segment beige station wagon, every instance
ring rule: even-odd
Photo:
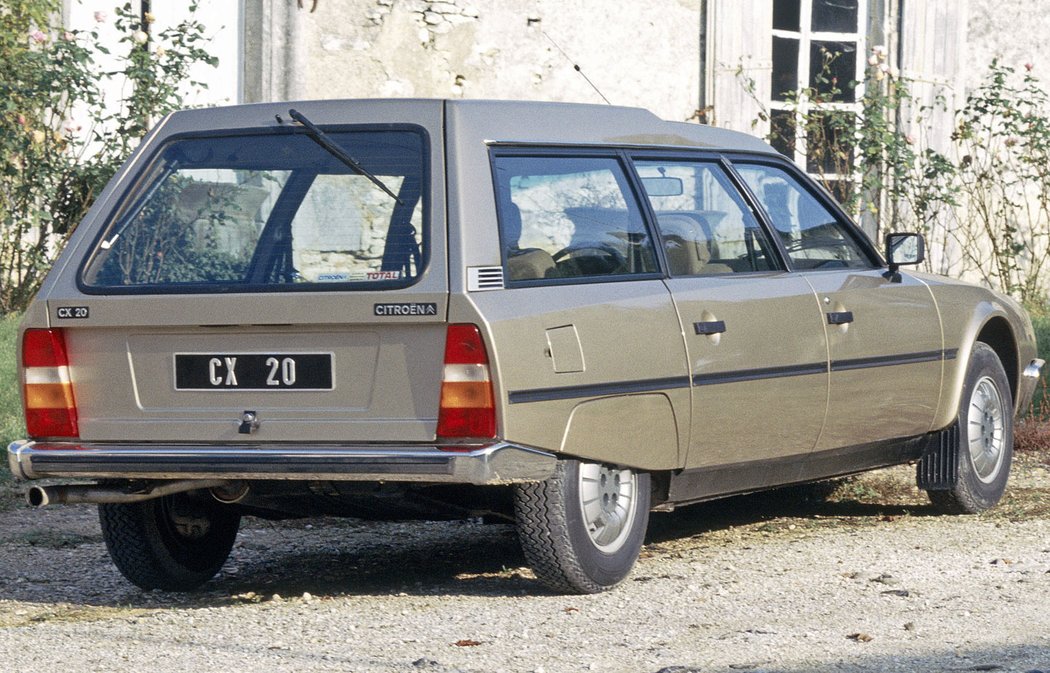
[[[559,592],[597,592],[621,582],[637,558],[652,510],[915,461],[918,484],[944,512],[976,512],[997,504],[1011,468],[1013,419],[1028,404],[1041,367],[1029,318],[1013,300],[977,286],[899,268],[922,261],[925,245],[918,234],[889,234],[884,257],[826,193],[763,142],[741,133],[659,119],[642,109],[551,103],[432,100],[350,100],[242,106],[177,112],[160,123],[110,184],[73,236],[23,320],[20,354],[28,439],[8,446],[10,469],[20,479],[86,478],[92,481],[30,488],[30,504],[97,502],[104,539],[119,571],[143,589],[189,590],[215,575],[231,551],[242,515],[436,519],[481,516],[515,521],[526,556],[540,580]]]

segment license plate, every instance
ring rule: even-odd
[[[223,353],[219,354],[181,353],[175,355],[175,389],[183,390],[333,390],[332,353]]]

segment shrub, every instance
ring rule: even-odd
[[[204,26],[194,19],[198,4],[191,3],[188,20],[151,36],[152,15],[136,16],[129,2],[116,10],[112,19],[120,34],[116,71],[99,73],[98,56],[112,52],[99,42],[98,31],[67,31],[50,23],[60,5],[59,0],[6,0],[0,11],[0,62],[5,66],[0,74],[0,315],[26,307],[62,246],[112,175],[157,119],[182,105],[185,86],[205,86],[189,80],[190,67],[199,62],[215,65],[216,59],[206,52]],[[127,94],[117,105],[102,99],[107,83],[119,83]],[[94,16],[99,24],[110,19],[100,11]]]

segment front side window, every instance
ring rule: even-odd
[[[393,197],[303,133],[289,133],[179,139],[165,146],[134,190],[116,211],[84,269],[82,277],[85,288],[207,292],[317,287],[341,284],[346,288],[411,284],[420,274],[426,254],[424,228],[425,143],[423,135],[412,131],[336,132],[328,135],[397,196]]]
[[[636,161],[635,165],[655,215],[670,272],[672,276],[688,276],[775,270],[777,266],[772,244],[721,167],[712,162],[666,161]]]
[[[611,157],[495,156],[494,164],[501,235],[507,278],[512,281],[548,279],[597,278],[657,272],[657,265],[652,242],[620,162]]]
[[[797,269],[870,268],[875,265],[863,248],[839,219],[791,174],[783,169],[772,165],[737,163],[737,170],[759,201],[782,242],[793,267]]]

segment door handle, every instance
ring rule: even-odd
[[[838,312],[826,312],[828,325],[840,325],[852,323],[854,320],[853,312],[849,311],[842,311]]]
[[[694,322],[694,330],[697,335],[712,335],[722,333],[726,331],[726,327],[725,322],[721,320],[709,321]]]

